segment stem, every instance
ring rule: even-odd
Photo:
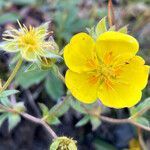
[[[7,89],[7,88],[10,84],[16,75],[18,71],[22,64],[23,60],[24,59],[20,58],[14,69],[6,82],[3,86],[1,90],[0,91],[1,92],[2,92]]]
[[[141,128],[137,128],[138,132],[137,130],[138,134],[138,137],[140,145],[142,149],[143,150],[148,150],[144,142]]]
[[[98,117],[97,115],[97,117],[103,121],[115,124],[118,124],[129,123],[135,126],[150,132],[150,128],[140,124],[131,119],[127,118],[128,119],[117,119],[104,116],[101,115],[101,116]]]
[[[65,82],[65,78],[64,77],[61,73],[58,67],[56,66],[55,65],[57,72],[57,77],[61,80],[62,80],[64,84]]]
[[[21,115],[23,117],[35,123],[42,125],[48,132],[52,137],[53,138],[57,138],[57,135],[56,134],[47,123],[43,120],[39,118],[37,118],[29,114],[23,112],[19,112],[11,108],[6,107],[0,104],[0,109],[5,110],[3,111],[10,112],[16,114],[16,113]]]
[[[114,25],[115,21],[115,16],[113,7],[112,0],[109,0],[108,5],[108,17],[109,25],[112,26]]]
[[[21,116],[35,123],[42,125],[48,132],[52,137],[53,138],[57,138],[57,135],[56,134],[51,128],[48,124],[41,119],[35,117],[26,113],[21,113]]]
[[[100,116],[96,114],[91,111],[90,111],[85,107],[83,106],[85,105],[80,105],[83,107],[87,114],[92,115],[103,121],[115,124],[120,124],[129,123],[135,126],[150,132],[150,128],[145,126],[138,123],[132,119],[131,118],[123,119],[118,119],[112,118],[105,116],[100,115]]]

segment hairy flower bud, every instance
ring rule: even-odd
[[[73,140],[73,139],[65,137],[59,137],[55,139],[54,140],[50,147],[50,150],[77,150],[76,141]]]

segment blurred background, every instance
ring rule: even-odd
[[[64,46],[70,40],[71,36],[79,32],[84,31],[86,32],[86,28],[91,27],[95,24],[102,18],[107,15],[107,0],[0,0],[0,40],[2,40],[2,33],[11,26],[18,28],[16,21],[17,19],[21,22],[28,26],[29,25],[38,26],[42,23],[48,21],[50,22],[49,31],[53,31],[53,36],[61,50]],[[78,141],[78,146],[79,150],[140,150],[136,129],[132,126],[128,124],[114,125],[102,122],[100,126],[93,128],[93,124],[89,122],[85,125],[80,127],[75,127],[76,123],[84,116],[70,107],[68,112],[59,119],[62,123],[52,126],[58,135],[66,135],[73,138]],[[11,84],[10,89],[17,88],[21,91],[17,96],[18,97],[12,96],[9,98],[13,101],[23,101],[29,113],[37,117],[41,117],[41,114],[38,103],[43,103],[50,108],[55,104],[61,101],[66,92],[66,89],[64,85],[56,76],[53,72],[36,70],[36,71],[25,72],[23,71],[28,64],[24,64],[13,83]],[[113,0],[117,28],[128,24],[129,33],[137,38],[140,43],[140,48],[139,55],[143,56],[146,61],[146,64],[150,64],[150,0]],[[7,120],[3,123],[0,129],[0,150],[48,150],[51,140],[43,128],[22,118],[21,122],[10,132],[8,132]],[[5,81],[14,65],[15,58],[3,51],[0,51],[0,77]],[[123,109],[119,110],[109,109],[104,113],[108,116],[119,118],[125,118],[129,116],[129,109]],[[144,140],[150,150],[150,133],[143,132]],[[143,92],[143,99],[144,99],[150,96],[150,88],[149,84]],[[66,68],[62,61],[58,64],[64,74],[66,69]],[[150,118],[150,111],[146,114]]]

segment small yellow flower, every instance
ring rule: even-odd
[[[113,31],[109,31],[100,35],[95,42],[88,34],[84,33],[80,33],[74,36],[64,50],[64,56],[65,62],[69,69],[66,74],[65,79],[66,84],[74,96],[76,98],[80,101],[86,103],[93,103],[98,97],[103,104],[109,107],[118,108],[131,107],[138,103],[141,98],[142,93],[141,90],[146,86],[148,77],[149,70],[148,66],[144,65],[144,60],[140,57],[135,55],[139,49],[139,45],[136,39],[129,35],[122,33]]]
[[[49,41],[51,40],[46,41],[45,39],[47,38],[48,34],[48,23],[46,23],[36,28],[31,26],[30,25],[28,29],[25,25],[21,25],[18,20],[18,23],[20,28],[19,30],[12,28],[8,30],[5,31],[3,35],[4,42],[1,45],[1,46],[5,51],[10,52],[20,52],[22,57],[26,60],[29,61],[34,61],[41,60],[41,58],[47,58],[52,57],[51,53],[50,52],[56,53],[58,52],[54,50],[54,41]]]

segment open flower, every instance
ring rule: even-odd
[[[1,46],[5,51],[10,52],[20,52],[22,57],[26,60],[29,61],[37,61],[41,60],[42,61],[44,59],[53,57],[57,51],[55,50],[54,49],[54,41],[48,40],[49,41],[44,40],[47,38],[48,34],[48,23],[46,23],[36,28],[31,26],[30,25],[28,29],[25,25],[22,25],[18,22],[20,29],[18,30],[13,28],[9,28],[11,29],[5,31],[3,35],[4,42],[1,45]]]
[[[103,104],[109,107],[118,108],[131,107],[139,102],[142,94],[141,90],[146,86],[148,77],[149,70],[148,66],[144,65],[144,61],[140,56],[135,56],[139,48],[139,45],[135,38],[129,35],[113,31],[102,33],[95,42],[88,34],[84,33],[80,33],[74,36],[64,50],[64,56],[65,62],[69,69],[66,74],[65,79],[66,84],[68,88],[72,93],[75,98],[82,102],[87,103],[92,103],[99,98]]]

